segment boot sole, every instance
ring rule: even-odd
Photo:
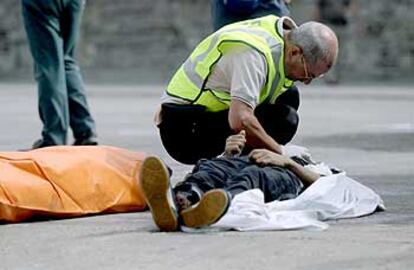
[[[219,220],[226,212],[230,204],[229,197],[225,191],[220,189],[215,189],[207,192],[201,199],[198,204],[193,207],[184,210],[179,213],[185,226],[193,228],[198,228],[206,226],[213,224]]]
[[[176,231],[178,228],[178,217],[173,205],[172,198],[169,201],[169,194],[171,191],[168,171],[162,162],[158,157],[151,156],[146,158],[143,162],[140,174],[141,187],[145,197],[145,199],[151,211],[154,222],[162,231]]]

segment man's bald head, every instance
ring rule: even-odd
[[[317,67],[317,66],[326,68],[326,72],[335,64],[338,53],[338,41],[334,32],[327,26],[317,22],[311,21],[303,24],[291,31],[288,36],[288,40],[290,44],[298,46],[303,50],[303,54],[306,60],[311,67]]]

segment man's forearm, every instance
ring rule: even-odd
[[[278,154],[282,154],[282,148],[272,137],[267,134],[256,118],[255,118],[242,124],[243,128],[246,132],[246,139],[247,139],[246,143],[250,148],[255,149],[263,148],[268,149]]]
[[[229,123],[231,128],[237,133],[241,131],[241,130],[245,130],[246,134],[246,146],[249,148],[256,149],[263,148],[281,154],[282,150],[281,146],[270,136],[267,134],[254,114],[254,110],[246,104],[240,101],[236,100],[232,100],[229,113]]]

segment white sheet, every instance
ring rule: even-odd
[[[235,196],[228,211],[219,221],[208,228],[201,230],[192,230],[188,228],[182,229],[187,232],[203,232],[210,230],[227,230],[250,231],[281,230],[296,230],[300,229],[311,230],[323,230],[329,227],[324,221],[335,219],[350,218],[359,217],[373,213],[378,207],[383,210],[385,209],[383,202],[379,195],[369,188],[348,177],[345,172],[339,174],[326,176],[322,177],[296,198],[291,200],[264,203],[264,194],[258,189],[247,191]],[[322,164],[316,166],[310,166],[309,168],[320,173],[330,173],[326,165]]]
[[[234,198],[228,212],[215,224],[210,227],[214,228],[229,229],[243,231],[278,230],[308,229],[309,230],[323,230],[329,227],[324,221],[332,219],[351,218],[367,215],[373,213],[378,207],[385,209],[383,202],[379,195],[369,188],[346,176],[345,172],[340,174],[327,176],[321,178],[296,198],[291,200],[281,201],[276,201],[265,204],[263,193],[257,189],[248,191],[240,194]]]

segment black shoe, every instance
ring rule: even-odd
[[[19,149],[17,150],[23,152],[37,149],[47,147],[56,146],[55,144],[49,143],[45,141],[42,139],[37,139],[33,144],[31,148]]]
[[[97,137],[95,136],[91,136],[89,137],[80,139],[76,139],[73,144],[75,146],[94,146],[98,145]]]
[[[57,146],[55,144],[48,142],[43,139],[39,139],[35,141],[32,146],[31,150],[47,147],[53,146]]]

